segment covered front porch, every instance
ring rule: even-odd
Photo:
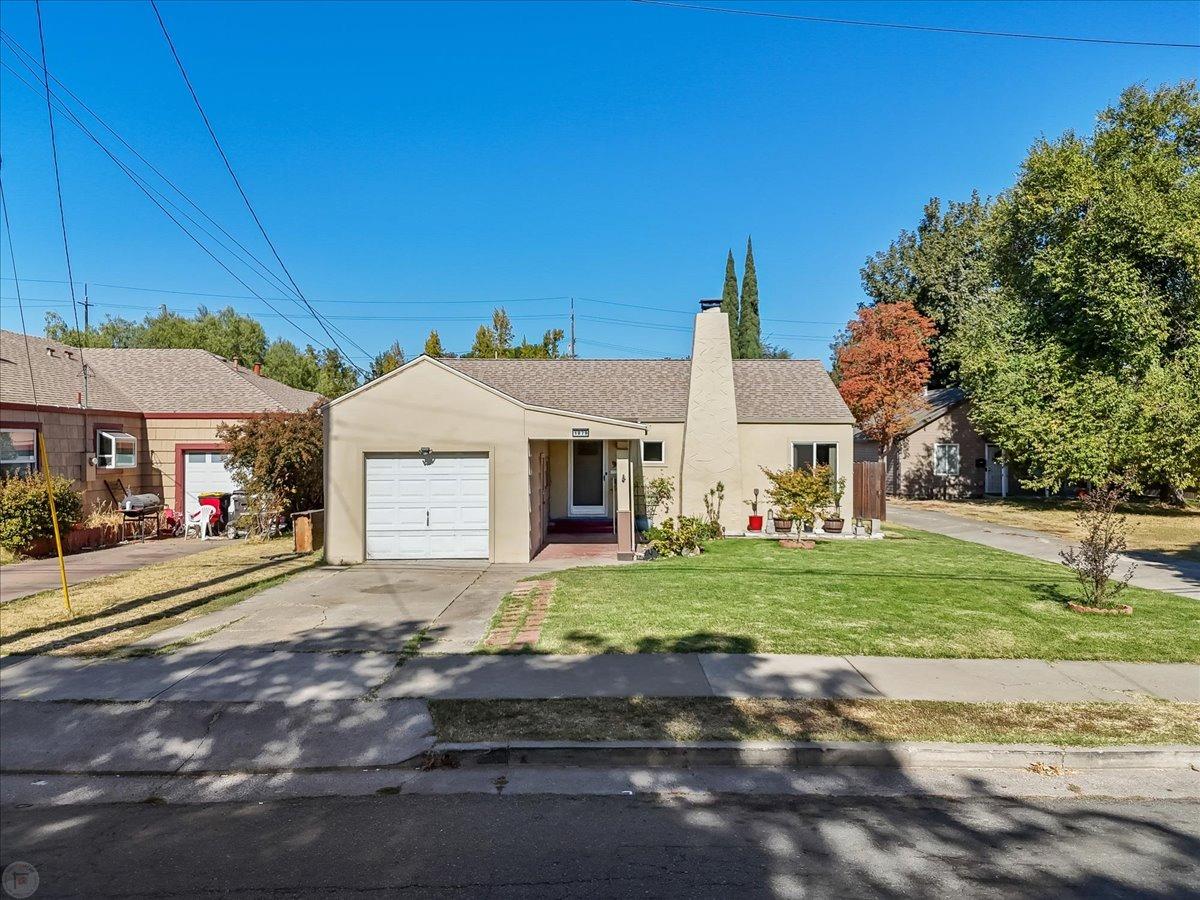
[[[630,559],[635,551],[633,472],[632,461],[641,442],[633,439],[597,439],[581,436],[566,440],[530,441],[530,557],[536,561],[573,557]]]

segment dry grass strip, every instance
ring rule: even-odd
[[[1133,744],[1200,744],[1200,704],[1152,700],[1136,703],[1091,702],[1085,703],[976,703],[888,700],[788,700],[707,698],[604,698],[544,700],[443,700],[430,702],[438,738],[444,741],[568,740],[586,741],[623,740],[929,741],[1056,744],[1082,746]]]
[[[319,554],[292,554],[290,537],[263,542],[231,541],[227,546],[78,584],[70,589],[76,616],[67,618],[58,591],[49,591],[5,603],[0,609],[0,654],[27,654],[100,655],[125,647],[149,635],[245,599],[320,561]]]

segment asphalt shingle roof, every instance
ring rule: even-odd
[[[905,433],[907,435],[914,433],[947,413],[954,407],[966,399],[964,392],[960,388],[954,387],[930,389],[924,394],[922,406],[912,415],[912,423]],[[860,430],[856,429],[855,434],[855,440],[861,442],[871,441]]]
[[[251,413],[305,410],[322,397],[316,393],[294,389],[241,367],[207,351],[191,349],[83,349],[82,356],[88,367],[88,400],[91,408],[135,412]],[[30,356],[26,354],[23,334],[0,330],[0,402],[34,403],[27,358],[32,362],[37,386],[37,402],[49,406],[76,406],[78,393],[84,390],[79,350],[38,337],[29,337]]]
[[[691,359],[625,359],[498,360],[453,358],[440,361],[523,402],[566,411],[640,422],[682,422],[686,418]],[[738,420],[744,422],[776,422],[853,423],[853,418],[819,360],[735,360],[733,364]]]

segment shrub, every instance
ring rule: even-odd
[[[268,413],[223,426],[218,431],[218,437],[228,444],[230,456],[228,467],[245,490],[253,509],[284,514],[321,507],[323,503],[323,419],[319,403],[304,413]]]
[[[15,552],[21,551],[37,540],[54,536],[44,476],[32,474],[27,476],[13,477],[0,482],[0,546]],[[51,476],[60,532],[65,533],[81,520],[82,513],[82,496],[73,489],[71,480],[61,476]]]
[[[84,527],[92,528],[99,527],[121,527],[125,520],[124,514],[110,501],[100,501],[95,503],[86,518],[82,520]]]
[[[794,519],[804,523],[813,523],[817,513],[828,509],[833,503],[834,494],[831,470],[826,466],[816,466],[811,469],[784,469],[775,471],[762,466],[763,472],[772,483],[766,494],[781,517]]]
[[[670,476],[661,476],[651,480],[646,484],[644,493],[647,513],[652,522],[658,515],[661,510],[665,511],[674,497],[674,482]]]
[[[694,530],[700,541],[714,540],[723,538],[724,534],[723,528],[718,521],[707,520],[688,516],[679,516],[680,527],[685,529]]]
[[[707,521],[716,528],[715,537],[719,538],[723,536],[720,526],[720,518],[724,497],[725,485],[719,481],[705,495],[703,499]]]
[[[1082,586],[1084,605],[1098,607],[1111,604],[1117,595],[1127,587],[1135,568],[1131,563],[1123,576],[1113,579],[1125,548],[1126,517],[1117,513],[1116,508],[1126,497],[1127,490],[1122,484],[1110,484],[1093,489],[1083,496],[1076,522],[1084,535],[1079,548],[1071,547],[1059,553],[1064,565],[1073,571]]]
[[[720,537],[720,526],[700,519],[680,515],[677,519],[667,518],[660,524],[647,530],[646,537],[650,548],[662,557],[688,555],[695,555],[701,552],[703,541]]]

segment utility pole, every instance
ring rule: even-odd
[[[89,313],[90,307],[88,295],[88,286],[85,282],[84,298],[82,302],[84,314],[84,334],[81,340],[82,345],[88,344],[88,336],[90,332]],[[87,366],[82,348],[80,351],[83,379],[83,392],[84,408],[90,407],[89,388],[89,375]]]
[[[575,307],[574,298],[570,297],[570,327],[569,354],[570,358],[576,358],[575,314]]]

